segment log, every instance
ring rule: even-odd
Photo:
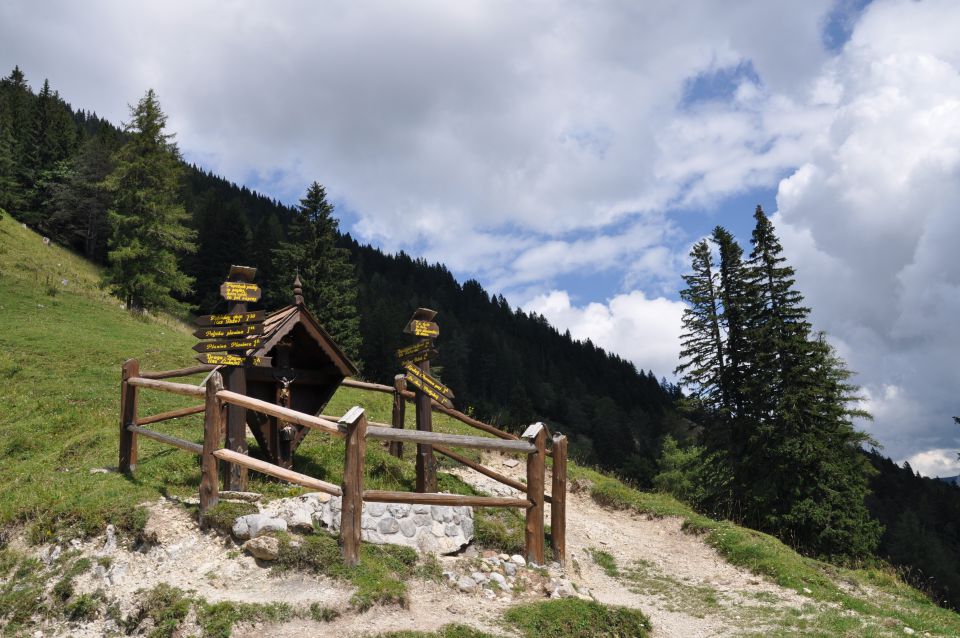
[[[142,418],[138,418],[136,424],[141,426],[200,413],[205,411],[205,405],[194,406],[161,413],[147,417]]]
[[[251,470],[256,471],[311,490],[327,493],[336,496],[340,496],[342,492],[339,486],[290,470],[277,466],[273,464],[225,449],[215,450],[213,456],[227,462],[242,465]]]
[[[145,428],[135,425],[128,425],[127,428],[131,432],[160,442],[197,455],[203,454],[203,446],[198,443],[194,443]]]
[[[565,566],[566,497],[567,483],[567,438],[559,433],[552,438],[553,461],[551,494],[553,498],[548,500],[551,504],[551,545],[553,552],[553,559]]]
[[[405,406],[406,402],[403,396],[406,386],[406,378],[404,374],[399,374],[394,377],[394,388],[392,418],[392,427],[398,429],[403,430],[405,425]],[[396,441],[390,441],[388,444],[389,453],[396,458],[402,458],[403,452],[403,446],[402,442]]]
[[[449,408],[436,402],[432,402],[432,410],[440,412],[458,420],[465,424],[503,439],[516,440],[520,437],[503,431],[493,426],[477,420],[455,409]]]
[[[532,442],[520,440],[505,440],[476,436],[406,430],[398,430],[391,427],[371,426],[367,428],[367,437],[373,439],[417,443],[449,445],[455,447],[462,447],[518,453],[530,453],[536,450]]]
[[[129,379],[128,383],[134,386],[153,389],[186,396],[201,397],[205,396],[205,391],[203,387],[192,385],[145,378],[138,376]]]
[[[217,460],[214,456],[215,451],[220,447],[225,427],[223,404],[217,397],[218,392],[223,389],[223,379],[219,372],[214,372],[207,380],[205,390],[206,397],[205,401],[204,434],[201,461],[201,481],[199,489],[200,507],[200,523],[204,526],[204,517],[208,509],[216,505],[219,500],[219,480]]]
[[[340,538],[343,561],[348,566],[356,565],[359,561],[359,548],[361,537],[361,524],[363,500],[363,472],[364,468],[366,417],[362,408],[354,407],[346,413],[340,423],[345,427],[346,433],[342,495]]]
[[[528,455],[527,464],[527,500],[531,503],[526,513],[525,528],[525,552],[527,561],[541,565],[545,564],[544,545],[544,489],[547,428],[540,422],[529,427],[523,434],[523,438],[533,442],[536,451]]]
[[[434,451],[444,455],[482,474],[522,492],[526,492],[527,485],[497,472],[472,460],[444,447],[437,445],[433,446]],[[551,495],[545,495],[546,502],[551,502]]]
[[[271,403],[226,390],[222,390],[218,394],[219,399],[227,403],[242,406],[268,415],[277,417],[292,423],[338,435],[343,435],[337,423],[329,420],[275,405]]]
[[[174,370],[164,371],[147,371],[141,372],[138,376],[147,379],[157,379],[155,380],[177,377],[188,376],[213,370],[217,367],[216,366],[204,364]]]
[[[393,393],[395,388],[382,384],[359,381],[354,379],[346,378],[341,383],[343,386],[374,391],[388,393]]]
[[[418,441],[416,456],[416,483],[415,488],[416,492],[427,493],[437,491],[436,462],[431,445],[424,441]],[[421,433],[432,433],[432,399],[424,391],[416,391],[415,404],[416,430]],[[430,363],[429,359],[413,366],[429,378]],[[431,341],[428,337],[420,341]]]
[[[129,382],[130,380],[137,377],[139,372],[139,362],[135,359],[130,359],[123,364],[121,378],[121,407],[119,447],[119,458],[118,467],[121,473],[131,474],[135,469],[137,461],[137,452],[136,435],[127,428],[137,423],[137,404],[138,394],[137,387]]]
[[[526,499],[517,499],[501,497],[494,497],[467,495],[431,493],[401,492],[374,490],[364,490],[362,500],[370,502],[403,503],[433,505],[467,506],[478,507],[505,507],[528,508],[530,504]]]

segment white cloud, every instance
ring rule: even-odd
[[[930,477],[950,477],[960,475],[960,462],[957,458],[957,450],[933,449],[912,455],[907,461],[914,471],[918,472],[922,475]]]
[[[679,355],[680,323],[685,304],[662,297],[650,299],[641,290],[615,296],[604,303],[593,302],[581,307],[573,305],[567,291],[554,290],[546,294],[535,297],[523,305],[526,311],[539,313],[560,330],[568,330],[575,339],[585,340],[589,338],[593,343],[609,351],[615,352],[645,369],[651,369],[659,374],[671,377]]]

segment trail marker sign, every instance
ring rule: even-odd
[[[222,284],[220,290],[221,296],[228,301],[239,302],[257,302],[261,297],[261,289],[254,283],[229,281]]]
[[[418,380],[423,384],[432,388],[436,392],[451,399],[455,396],[452,391],[428,373],[411,363],[405,363],[403,367],[407,375],[408,380],[412,377]]]
[[[240,339],[221,341],[211,341],[201,342],[193,346],[194,350],[202,353],[207,352],[230,351],[236,350],[245,351],[259,346],[262,340],[259,338],[251,338],[249,339]]]
[[[233,326],[243,324],[262,322],[265,317],[265,311],[256,311],[254,312],[245,312],[234,314],[217,314],[200,316],[195,319],[194,323],[198,326]]]
[[[269,367],[271,364],[271,357],[250,356],[240,355],[221,352],[215,353],[205,353],[197,355],[196,359],[202,363],[214,365],[234,367],[257,366]]]
[[[193,332],[194,336],[200,339],[234,339],[258,336],[262,335],[263,331],[263,323],[252,323],[248,324],[231,325],[222,327],[214,326],[201,328]]]

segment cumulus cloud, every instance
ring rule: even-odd
[[[568,330],[575,339],[583,340],[590,339],[593,343],[661,374],[672,377],[672,371],[678,361],[681,318],[685,306],[682,302],[670,300],[663,297],[648,298],[641,290],[615,296],[604,303],[592,302],[582,306],[574,306],[567,291],[554,290],[546,294],[535,297],[524,305],[524,310],[541,314],[560,330]]]

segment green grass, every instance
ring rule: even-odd
[[[643,638],[649,635],[650,625],[648,618],[639,611],[622,607],[608,606],[592,601],[586,601],[575,598],[563,599],[532,603],[512,607],[504,615],[505,620],[518,629],[525,638],[596,638],[600,637],[619,638]]]
[[[593,560],[605,573],[608,577],[615,578],[619,577],[620,573],[615,558],[609,553],[605,551],[592,548],[587,551]]]

